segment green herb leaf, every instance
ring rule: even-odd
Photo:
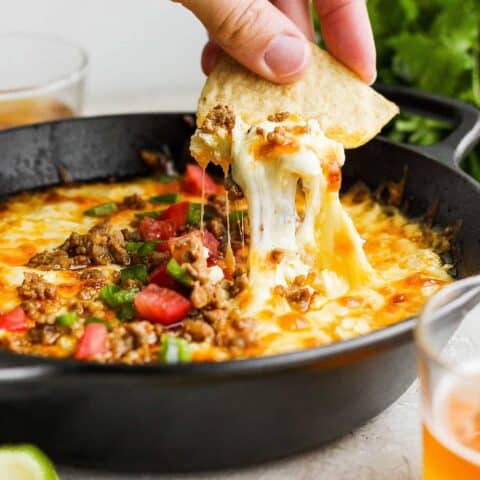
[[[113,203],[104,203],[91,208],[85,211],[84,214],[90,216],[107,216],[112,214],[118,210],[117,204]]]
[[[188,286],[192,286],[193,279],[181,266],[174,258],[171,258],[168,263],[166,269],[167,273],[175,280],[183,285]]]
[[[58,325],[65,326],[71,326],[78,320],[78,316],[76,312],[67,312],[56,317],[56,322]]]
[[[480,181],[480,156],[475,153],[477,152],[472,152],[466,159],[464,167],[467,172],[478,181]]]
[[[402,113],[392,124],[393,128],[387,129],[385,133],[391,139],[402,142],[423,145],[431,145],[437,143],[448,135],[452,128],[449,123],[434,119],[427,118],[412,114]]]
[[[175,203],[179,201],[180,195],[177,193],[166,193],[168,194],[159,195],[150,197],[149,200],[151,203],[158,204],[171,204]]]
[[[159,353],[159,361],[166,364],[187,363],[191,361],[192,357],[190,346],[186,340],[168,335],[163,335],[161,341],[161,345]]]
[[[392,66],[394,73],[405,82],[413,83],[421,89],[433,91],[448,96],[454,96],[463,81],[463,77],[468,71],[473,69],[473,58],[468,53],[455,49],[451,44],[442,44],[428,34],[416,33],[418,34],[403,33],[390,39],[389,43],[395,51]]]
[[[480,10],[478,0],[368,0],[367,5],[376,40],[377,54],[378,81],[386,84],[401,85],[446,95],[480,106]],[[433,123],[428,119],[407,121],[403,118],[395,121],[387,128],[386,133],[390,138],[403,142],[425,145],[436,143],[448,133],[444,128]],[[474,151],[463,165],[467,172],[480,180],[480,145]],[[319,19],[314,15],[315,26],[318,42],[322,43]]]
[[[121,281],[123,285],[127,280],[137,280],[143,283],[147,283],[148,279],[148,274],[145,264],[133,265],[135,266],[124,268],[126,269],[121,270]]]

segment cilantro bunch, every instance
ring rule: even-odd
[[[378,81],[385,84],[407,86],[470,102],[480,108],[480,0],[368,0],[367,4],[376,40],[378,59]],[[448,124],[416,115],[402,114],[385,130],[385,134],[398,141],[423,145],[429,145],[437,142],[447,135],[450,128]],[[469,173],[480,181],[480,147],[470,155],[464,166]],[[317,23],[317,31],[321,40]]]

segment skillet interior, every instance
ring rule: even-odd
[[[63,167],[74,181],[85,181],[115,177],[122,178],[138,175],[148,175],[149,170],[140,158],[139,151],[143,148],[159,150],[167,146],[181,171],[188,157],[188,142],[193,130],[193,116],[178,114],[141,114],[69,120],[0,132],[0,147],[2,167],[0,173],[0,198],[16,192],[50,186],[60,183],[59,169]],[[399,145],[379,137],[361,148],[347,151],[347,158],[343,173],[343,187],[347,186],[360,179],[373,188],[386,181],[400,181],[407,167],[407,180],[405,194],[408,217],[418,217],[437,204],[435,223],[442,226],[454,225],[460,220],[463,224],[458,239],[459,255],[456,259],[459,278],[480,271],[480,254],[476,253],[479,242],[468,242],[469,237],[479,238],[480,228],[474,220],[479,217],[475,207],[480,190],[475,181],[456,168],[423,156],[403,145]]]
[[[186,367],[121,368],[35,360],[28,362],[43,366],[37,371],[16,369],[12,375],[0,370],[1,404],[7,419],[0,430],[0,441],[34,441],[60,459],[68,462],[123,469],[188,470],[254,462],[303,450],[340,435],[381,411],[404,391],[415,377],[415,363],[411,338],[412,319],[358,339],[293,354],[214,365],[192,365]],[[58,166],[62,165],[75,180],[82,181],[115,176],[119,178],[148,173],[137,152],[142,148],[161,149],[166,143],[180,166],[186,159],[186,144],[194,124],[178,114],[143,114],[66,121],[0,132],[1,169],[0,174],[0,195],[6,196],[17,191],[49,186],[59,182]],[[464,220],[458,236],[458,275],[463,277],[480,271],[480,227],[475,220],[480,217],[480,189],[465,174],[407,148],[382,139],[376,139],[363,148],[348,152],[344,173],[345,183],[361,179],[374,188],[386,180],[398,181],[408,166],[406,196],[410,200],[409,215],[418,216],[436,201],[440,201],[437,222],[445,226]],[[3,352],[0,358],[4,364],[20,363],[17,356]],[[202,445],[198,444],[198,434],[209,436]],[[168,431],[151,427],[163,422]],[[142,431],[142,438],[131,436],[131,431]],[[30,406],[35,398],[36,412],[32,413]],[[165,377],[156,376],[157,371],[165,373]],[[224,427],[225,420],[229,423],[228,433]]]
[[[167,147],[181,172],[190,157],[188,150],[189,140],[194,130],[194,118],[191,114],[136,114],[76,119],[14,129],[0,133],[0,147],[2,167],[0,174],[0,199],[20,191],[42,188],[61,183],[61,168],[75,181],[87,181],[110,178],[120,179],[140,175],[148,175],[150,171],[138,155],[142,148],[161,151]],[[443,227],[461,224],[454,246],[454,277],[461,278],[480,272],[480,224],[475,221],[480,215],[480,186],[457,167],[448,165],[422,155],[406,146],[378,137],[361,148],[347,151],[347,157],[343,171],[343,190],[360,179],[373,189],[388,181],[399,182],[406,173],[406,183],[403,208],[409,217],[419,218],[435,205],[434,224]],[[319,358],[340,354],[363,345],[366,337],[360,342],[353,340],[341,342],[332,346],[315,348],[302,360],[301,353],[276,356],[286,358],[287,363],[295,358],[302,363],[311,358],[313,351],[317,351]],[[400,332],[394,325],[382,329],[382,335],[368,334],[374,344]],[[402,332],[411,329],[413,321],[409,318],[403,322]],[[252,359],[241,363],[263,363],[263,359]]]

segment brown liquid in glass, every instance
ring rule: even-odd
[[[45,97],[39,97],[35,98],[14,100],[0,100],[0,130],[13,127],[46,121],[74,117],[74,111],[68,106],[56,99]]]

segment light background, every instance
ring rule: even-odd
[[[35,32],[55,34],[69,39],[85,47],[89,54],[90,62],[86,101],[87,111],[113,111],[130,110],[137,104],[141,110],[169,110],[193,108],[203,81],[199,60],[202,47],[206,37],[203,27],[188,11],[178,4],[166,0],[0,0],[0,33],[23,32]]]

